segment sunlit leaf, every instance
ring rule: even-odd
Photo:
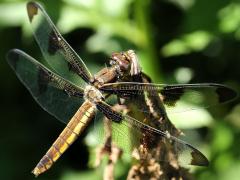
[[[235,32],[235,31],[239,30],[240,26],[240,3],[231,3],[219,11],[219,18],[220,22],[219,27],[222,32],[227,33]]]
[[[191,8],[191,5],[192,7],[195,2],[195,0],[168,0],[171,2],[175,4],[181,8],[186,10],[187,9]]]
[[[198,31],[187,34],[183,36],[179,39],[176,39],[170,42],[163,47],[161,51],[165,57],[180,55],[203,50],[211,41],[212,40],[212,36],[209,32],[205,31]]]
[[[182,67],[177,69],[176,69],[175,73],[175,77],[178,83],[190,83],[188,82],[192,79],[193,73],[193,72],[190,68]]]
[[[107,54],[111,54],[112,52],[116,52],[121,51],[121,48],[118,42],[110,37],[111,34],[109,34],[105,31],[101,31],[97,33],[89,38],[86,45],[87,45],[88,50],[91,52],[105,52]]]
[[[25,2],[19,2],[17,3],[8,3],[0,4],[0,26],[20,26],[25,22],[27,17],[25,9]]]
[[[234,109],[233,108],[232,112],[230,112],[226,118],[227,121],[231,123],[234,127],[240,129],[240,105],[238,105],[240,104],[236,105]]]
[[[187,112],[175,113],[169,113],[168,115],[173,123],[177,127],[181,129],[191,129],[204,127],[212,125],[213,119],[212,117],[206,109],[201,109],[197,107],[195,107],[195,110],[185,111]],[[181,104],[181,108],[183,108],[187,109],[190,107],[194,108],[193,106],[186,103],[185,104]]]
[[[227,126],[223,124],[221,124],[219,123],[215,128],[213,140],[212,147],[215,151],[219,152],[223,152],[223,151],[228,149],[231,146],[233,142],[233,138],[234,138],[230,128]]]
[[[63,175],[60,180],[74,180],[78,179],[91,180],[98,180],[100,176],[101,178],[102,176],[101,172],[97,172],[96,170],[90,170],[86,171],[86,170],[82,172],[80,172],[66,171]]]
[[[237,162],[236,162],[237,160],[235,159],[235,163],[232,162],[231,166],[230,164],[229,167],[220,172],[219,177],[218,179],[221,180],[230,180],[228,179],[234,180],[238,180],[239,178],[239,173],[240,165],[239,161]]]
[[[232,154],[228,152],[226,152],[221,154],[216,158],[215,162],[214,160],[214,165],[217,170],[221,172],[226,170],[231,164],[234,159],[233,158]]]

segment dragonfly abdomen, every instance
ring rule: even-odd
[[[65,128],[43,157],[39,162],[32,172],[35,176],[37,176],[42,173],[48,170],[59,158],[69,147],[78,137],[83,131],[89,123],[93,118],[95,114],[95,108],[90,102],[86,101],[82,105],[71,119]]]

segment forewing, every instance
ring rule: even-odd
[[[7,60],[12,69],[13,69],[18,77],[30,92],[33,97],[39,104],[42,108],[58,119],[66,123],[67,123],[77,110],[82,103],[81,97],[83,96],[83,90],[56,74],[22,51],[15,49],[10,51],[7,55]]]
[[[133,99],[137,100],[137,96],[146,96],[150,97],[156,96],[161,99],[166,108],[173,112],[180,112],[200,108],[206,108],[228,102],[228,101],[232,100],[237,97],[237,93],[229,87],[219,84],[210,83],[200,84],[181,84],[171,85],[161,84],[145,83],[123,82],[115,83],[104,84],[100,89],[106,92],[115,94],[122,98]],[[187,103],[192,106],[188,108],[180,106],[184,103],[183,102]]]
[[[92,77],[86,66],[82,60],[66,41],[64,39],[59,32],[41,5],[35,2],[29,2],[27,5],[27,10],[30,22],[32,26],[35,38],[37,41],[46,60],[52,68],[58,72],[61,76],[77,83],[81,83],[79,78],[76,76],[80,76],[84,81],[88,83]]]
[[[172,145],[172,149],[170,157],[164,150],[160,152],[163,153],[158,161],[170,161],[173,159],[177,159],[180,163],[185,164],[201,166],[207,166],[209,163],[206,157],[198,150],[191,145],[186,142],[175,137],[166,132],[161,131],[143,123],[127,115],[125,115],[119,112],[114,111],[109,105],[103,102],[99,102],[97,105],[98,110],[102,112],[107,118],[112,120],[114,129],[118,131],[118,135],[124,139],[124,141],[130,141],[128,143],[141,144],[143,135],[148,136],[148,142],[154,141],[158,140]],[[130,134],[131,134],[133,139],[130,140],[129,135],[126,130],[122,130],[117,128],[117,126],[123,126],[129,129]]]

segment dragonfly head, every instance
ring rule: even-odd
[[[140,67],[138,59],[134,51],[133,50],[129,50],[125,52],[118,52],[112,53],[111,60],[110,58],[110,63],[112,66],[116,66],[119,74],[130,74],[131,76],[140,74],[141,72],[141,67]]]

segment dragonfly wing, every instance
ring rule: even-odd
[[[80,76],[85,82],[89,83],[92,76],[91,74],[82,60],[61,35],[41,5],[35,2],[29,2],[27,5],[27,10],[30,22],[32,26],[35,38],[37,41],[45,58],[51,67],[59,73],[63,77],[72,81],[79,79],[75,76]],[[81,82],[76,82],[79,83]]]
[[[112,83],[104,84],[101,88],[104,92],[112,93],[124,98],[134,98],[137,100],[138,96],[146,95],[149,97],[154,96],[158,96],[162,101],[166,108],[173,112],[180,112],[200,108],[206,108],[214,106],[228,102],[232,100],[237,97],[237,93],[232,89],[226,86],[219,84],[210,83],[194,84],[184,84],[170,85],[162,84],[144,83],[122,82],[117,83]],[[189,103],[194,108],[181,107],[182,103],[183,102]]]
[[[76,86],[48,69],[40,63],[30,56],[20,50],[15,49],[8,52],[7,60],[10,65],[17,75],[18,77],[30,92],[34,99],[39,103],[42,108],[57,118],[65,123],[67,123],[71,118],[80,106],[82,102],[80,98],[83,97],[83,89]]]
[[[142,122],[127,115],[125,115],[119,112],[114,111],[109,105],[104,102],[100,102],[96,105],[98,109],[98,110],[102,112],[107,118],[112,120],[114,124],[124,126],[128,128],[134,139],[135,143],[141,144],[143,136],[143,134],[148,137],[147,141],[150,142],[154,141],[158,141],[167,142],[172,145],[172,149],[171,154],[172,152],[173,156],[174,157],[166,157],[166,154],[162,154],[160,157],[159,161],[170,161],[171,159],[172,158],[176,158],[180,163],[194,165],[203,166],[207,166],[209,163],[206,157],[198,150],[191,145],[186,142],[175,137],[170,135],[169,133],[161,131],[146,124],[142,123]],[[125,136],[124,139],[126,141],[132,141],[128,135],[123,133],[125,133],[125,131],[118,130],[120,136]],[[163,151],[163,153],[166,153],[166,152]]]

